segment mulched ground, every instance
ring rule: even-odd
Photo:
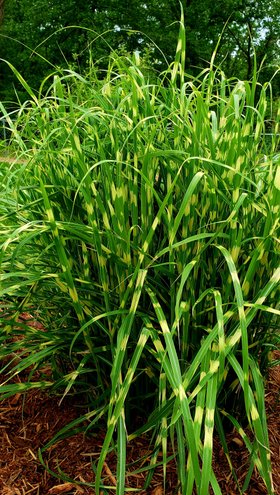
[[[79,415],[80,410],[71,398],[67,397],[59,406],[59,397],[50,397],[45,392],[32,391],[25,398],[18,394],[0,404],[0,425],[1,429],[0,456],[0,495],[48,495],[65,493],[76,495],[94,495],[94,488],[76,484],[52,476],[38,460],[38,449],[48,442],[61,428]],[[104,431],[87,438],[80,434],[58,442],[45,453],[44,460],[49,469],[58,472],[58,465],[72,479],[84,483],[93,483],[93,472],[90,464],[98,459],[104,437]],[[266,403],[273,465],[273,477],[276,494],[280,494],[280,403],[279,399],[280,383],[280,366],[271,369],[267,385]],[[214,460],[214,469],[220,484],[222,493],[226,495],[238,495],[238,490],[229,471],[226,460],[217,438],[215,439]],[[239,438],[233,432],[228,435],[228,440],[231,450],[231,455],[241,483],[245,480],[248,454]],[[135,474],[127,478],[127,484],[132,488],[138,488],[140,495],[163,495],[162,473],[159,469],[156,473],[149,489],[145,491],[141,490],[145,477],[145,473]],[[128,462],[132,463],[143,456],[151,454],[148,439],[144,437],[128,444]],[[107,486],[116,486],[116,481],[114,474],[116,467],[116,460],[113,453],[107,458],[103,473],[103,479]],[[176,495],[176,470],[175,463],[171,462],[168,468],[166,495]],[[259,477],[254,473],[246,495],[261,495],[267,493]],[[131,470],[141,467],[148,461],[139,461]],[[115,490],[108,490],[108,494],[114,494]]]

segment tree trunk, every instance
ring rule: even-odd
[[[3,21],[4,15],[4,0],[0,0],[0,27]]]

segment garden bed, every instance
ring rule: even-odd
[[[48,442],[61,428],[80,414],[81,404],[68,396],[59,406],[59,397],[49,396],[46,392],[32,391],[25,397],[18,394],[1,403],[0,412],[1,417],[0,476],[0,494],[5,495],[25,495],[29,494],[48,495],[60,493],[94,495],[94,488],[83,485],[75,485],[65,480],[56,478],[47,471],[38,460],[38,449]],[[94,481],[91,463],[97,460],[104,438],[104,431],[96,435],[85,437],[81,434],[59,441],[43,457],[49,469],[58,472],[58,465],[71,478],[81,483],[90,483]],[[271,369],[267,383],[266,405],[272,457],[275,493],[280,493],[280,458],[279,454],[280,434],[280,404],[279,400],[280,380],[280,366]],[[238,490],[230,473],[226,459],[217,439],[215,439],[214,456],[214,468],[223,493],[229,495],[238,494]],[[228,436],[231,457],[242,485],[247,472],[246,466],[248,454],[238,435],[231,431]],[[127,477],[127,486],[139,489],[139,494],[163,495],[163,476],[160,470],[155,474],[149,490],[141,491],[145,478],[145,472]],[[136,439],[128,444],[128,466],[149,453],[149,440],[145,437]],[[116,462],[115,454],[110,454],[104,467],[103,480],[108,486],[114,486],[116,482],[115,476]],[[166,495],[176,494],[177,479],[175,462],[168,464]],[[261,479],[254,472],[247,495],[259,495],[267,493]],[[140,460],[130,468],[134,470],[142,465]],[[115,493],[113,489],[108,491],[109,495]]]

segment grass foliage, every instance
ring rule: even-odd
[[[123,495],[126,484],[126,445],[135,436],[150,432],[153,454],[147,466],[147,487],[157,463],[162,462],[165,474],[168,468],[168,445],[172,446],[178,469],[179,493],[207,495],[211,485],[214,495],[222,494],[212,468],[213,434],[216,429],[227,454],[225,433],[230,423],[241,436],[250,454],[250,467],[240,494],[247,489],[254,466],[259,471],[269,494],[273,493],[262,374],[266,371],[270,352],[277,344],[277,317],[279,313],[279,207],[280,203],[279,116],[270,115],[270,85],[259,86],[256,72],[252,81],[229,80],[213,63],[195,79],[184,74],[184,29],[182,23],[174,64],[151,81],[142,69],[139,54],[131,58],[113,55],[106,73],[97,73],[92,66],[86,76],[70,70],[53,74],[44,81],[37,95],[11,66],[31,98],[20,107],[17,122],[10,121],[13,148],[22,160],[1,164],[0,214],[1,270],[0,278],[1,322],[1,353],[5,380],[1,387],[2,398],[34,388],[49,388],[53,393],[80,394],[87,398],[89,412],[61,431],[45,449],[58,439],[84,428],[88,430],[107,424],[104,442],[99,461],[94,465],[96,494],[107,493],[102,470],[108,451],[115,449],[118,460],[116,494]],[[44,326],[43,332],[17,318],[23,312],[31,312]],[[24,370],[29,372],[27,381],[14,382],[13,377]],[[52,374],[44,376],[46,365],[51,365]],[[251,434],[245,433],[243,426],[248,423]]]

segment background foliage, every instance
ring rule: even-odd
[[[105,68],[110,51],[109,46],[130,52],[137,50],[141,52],[148,49],[150,64],[161,70],[166,59],[170,63],[176,48],[178,21],[180,17],[180,8],[178,0],[163,0],[144,2],[140,0],[94,0],[83,2],[79,0],[62,0],[58,2],[54,0],[6,0],[1,28],[0,47],[0,58],[8,59],[23,75],[32,87],[37,89],[43,77],[55,67],[64,67],[70,64],[82,70],[86,69],[88,62],[88,46],[91,46],[92,60]],[[218,1],[206,0],[200,1],[184,0],[183,5],[185,12],[186,34],[186,66],[189,72],[196,74],[203,68],[208,66],[212,52],[223,30],[222,41],[219,46],[216,61],[220,64],[227,75],[249,79],[252,75],[254,46],[258,65],[265,59],[259,81],[265,81],[271,78],[279,61],[279,42],[280,20],[277,0],[232,0]],[[1,64],[0,95],[1,100],[13,100],[13,84],[22,91],[6,64]],[[39,58],[32,53],[35,48],[43,58]],[[279,88],[279,77],[275,82],[275,89]],[[97,36],[105,32],[104,39]],[[81,30],[81,25],[89,30]]]

